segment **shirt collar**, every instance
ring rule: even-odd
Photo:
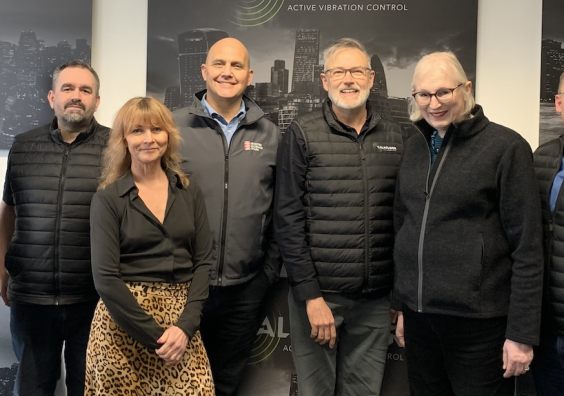
[[[204,109],[209,116],[225,125],[226,125],[230,122],[226,120],[222,116],[207,102],[206,98],[206,94],[202,97],[201,102]],[[243,99],[241,100],[240,108],[238,114],[233,118],[238,120],[238,121],[242,120],[246,114],[246,109],[245,104]]]
[[[133,188],[137,193],[137,188],[134,181],[133,176],[129,169],[125,174],[116,181],[119,196],[124,196],[130,192]],[[177,175],[169,169],[165,170],[165,171],[169,180],[169,185],[173,188],[182,188],[182,185]]]

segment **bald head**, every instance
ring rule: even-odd
[[[230,37],[218,41],[209,49],[205,64],[201,66],[202,76],[206,83],[206,99],[213,108],[226,119],[239,110],[242,98],[247,87],[251,84],[253,71],[250,68],[250,63],[248,50],[239,40]]]
[[[233,54],[244,59],[246,67],[250,68],[250,59],[248,51],[246,47],[242,42],[235,38],[228,37],[218,41],[212,45],[209,50],[206,59],[206,64],[209,64],[211,60],[223,57],[227,54]]]

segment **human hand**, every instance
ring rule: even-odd
[[[3,301],[6,306],[9,306],[10,304],[8,296],[8,291],[9,275],[8,273],[5,269],[0,275],[0,291],[1,297]]]
[[[306,311],[311,327],[311,333],[310,337],[316,342],[323,345],[328,343],[330,348],[334,348],[336,343],[336,332],[335,321],[331,310],[321,296],[317,298],[311,299],[306,301]]]
[[[170,328],[166,329],[159,339],[158,338],[157,343],[163,345],[156,350],[157,355],[167,363],[172,365],[180,362],[186,349],[188,341],[188,336],[178,326],[171,326]]]
[[[532,361],[533,357],[533,350],[532,346],[516,342],[506,339],[503,348],[503,368],[505,371],[503,375],[504,378],[508,378],[512,376],[518,376],[527,372]]]
[[[405,347],[404,328],[404,321],[403,314],[401,311],[397,311],[397,318],[394,339],[398,346],[402,347],[403,348]]]

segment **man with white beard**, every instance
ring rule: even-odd
[[[375,75],[370,66],[370,57],[362,45],[354,39],[342,38],[324,51],[325,70],[320,76],[328,97],[321,110],[300,117],[292,122],[278,151],[275,208],[275,233],[291,286],[289,295],[290,327],[299,392],[305,395],[379,395],[390,334],[390,305],[389,296],[393,279],[392,251],[393,241],[392,207],[394,199],[395,183],[403,146],[400,126],[381,119],[368,99]]]

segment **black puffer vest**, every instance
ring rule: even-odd
[[[564,145],[564,136],[541,145],[535,152],[535,169],[540,190],[541,201],[543,212],[543,226],[545,246],[545,278],[543,314],[543,325],[552,332],[556,331],[557,335],[564,336],[564,190],[560,189],[554,213],[550,212],[549,200],[552,183],[560,168]]]
[[[49,124],[17,136],[9,155],[4,199],[8,205],[15,205],[16,213],[15,231],[6,256],[6,267],[10,273],[9,298],[15,302],[45,305],[78,303],[95,300],[97,296],[92,279],[90,259],[89,212],[91,199],[97,187],[101,170],[102,152],[106,145],[109,129],[94,122],[87,131],[80,133],[71,145],[63,142],[55,120]]]
[[[306,186],[305,205],[307,209],[306,231],[312,259],[318,275],[318,281],[322,291],[354,295],[383,296],[390,291],[393,280],[392,248],[393,244],[393,207],[396,178],[403,149],[402,135],[399,126],[381,119],[368,105],[369,124],[360,135],[343,127],[336,119],[330,108],[330,103],[326,100],[322,112],[313,113],[301,118],[299,123],[307,145],[309,167],[306,176]]]

